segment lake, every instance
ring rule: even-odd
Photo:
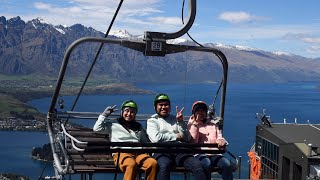
[[[255,114],[265,109],[273,122],[283,122],[284,117],[288,123],[293,123],[295,117],[299,123],[305,123],[309,120],[312,123],[320,123],[318,116],[320,105],[320,91],[317,83],[298,83],[276,84],[240,84],[232,83],[228,84],[225,110],[224,131],[225,138],[229,141],[229,145],[228,149],[236,156],[242,156],[242,178],[248,178],[248,164],[247,151],[249,151],[255,140],[255,127],[260,121],[255,118]],[[0,155],[0,172],[12,172],[26,175],[35,179],[40,175],[45,165],[45,162],[36,161],[31,159],[31,153],[32,147],[48,143],[47,133],[31,132],[0,131],[1,150]],[[184,115],[190,115],[193,102],[199,100],[212,104],[219,83],[203,83],[201,84],[137,84],[137,86],[159,93],[165,93],[169,95],[171,99],[173,107],[177,105],[180,108],[185,107]],[[130,95],[99,95],[81,96],[76,106],[75,111],[85,111],[102,112],[107,105],[116,105],[120,107],[122,102],[128,99],[133,99],[138,103],[139,113],[146,114],[150,114],[154,113],[153,100],[154,95]],[[51,98],[43,98],[31,101],[27,104],[37,107],[41,112],[46,113],[48,109]],[[63,98],[65,102],[65,110],[69,110],[73,103],[75,97],[69,96]],[[50,162],[43,175],[53,176],[52,165]],[[85,123],[90,127],[94,125],[94,120]],[[216,109],[219,109],[218,101],[218,97]],[[175,108],[172,108],[172,113],[175,113]]]

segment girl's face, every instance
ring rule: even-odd
[[[195,113],[195,118],[198,122],[198,120],[201,121],[205,119],[206,117],[206,111],[202,109],[199,108]]]
[[[132,108],[128,107],[124,108],[123,112],[123,116],[124,120],[129,121],[133,121],[135,118],[136,114],[136,110]]]

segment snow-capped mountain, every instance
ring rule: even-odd
[[[69,27],[60,25],[54,26],[39,18],[26,22],[22,21],[19,17],[6,20],[6,17],[0,16],[0,55],[0,73],[5,74],[30,74],[34,73],[51,75],[57,74],[66,49],[71,44],[76,40],[83,37],[104,37],[104,33],[96,30],[90,27],[86,27],[80,24],[76,24]],[[320,60],[302,57],[279,51],[271,52],[238,45],[234,46],[218,43],[204,43],[204,47],[212,47],[220,50],[225,54],[230,68],[229,75],[229,80],[239,82],[249,81],[266,82],[312,81],[320,81]],[[109,51],[105,51],[101,61],[98,61],[96,68],[99,74],[106,74],[115,79],[127,79],[132,71],[132,64],[127,61],[128,57],[138,57],[135,62],[139,67],[139,71],[134,71],[136,76],[139,81],[154,81],[158,82],[165,81],[179,82],[184,80],[185,76],[185,57],[179,53],[170,55],[171,61],[168,62],[155,60],[150,57],[144,57],[142,53],[126,48],[111,45]],[[193,61],[188,61],[188,70],[190,81],[201,81],[212,80],[212,63],[206,54],[196,53],[190,52],[190,57]],[[72,61],[74,69],[72,73],[77,74],[86,72],[88,62],[91,62],[91,58],[95,56],[96,50],[96,46],[89,46],[74,53],[76,61]],[[135,39],[142,40],[143,36],[135,36],[124,30],[115,30],[110,32],[110,38]],[[197,45],[193,42],[180,37],[174,40],[166,40],[170,44],[176,44]],[[183,72],[178,77],[177,72]],[[105,61],[106,56],[110,61]]]
[[[233,46],[236,48],[236,49],[244,51],[261,51],[258,49],[249,47],[240,45]]]
[[[109,35],[114,36],[119,38],[128,39],[136,39],[139,37],[131,35],[128,31],[124,30],[110,30]]]
[[[279,56],[292,56],[292,54],[290,53],[285,52],[281,51],[276,51],[272,52],[272,53]]]
[[[183,38],[176,38],[178,39],[173,39],[167,40],[167,43],[170,44],[176,44],[185,43],[189,40],[187,40]]]

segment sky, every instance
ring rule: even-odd
[[[219,43],[232,46],[243,46],[273,52],[285,52],[311,58],[316,58],[320,57],[320,15],[319,10],[320,4],[320,0],[309,0],[305,1],[299,0],[197,0],[197,9],[195,21],[189,32],[192,38],[201,43]],[[120,0],[19,0],[0,0],[1,4],[0,9],[0,16],[4,16],[8,19],[14,17],[20,16],[22,20],[27,21],[40,17],[50,24],[70,26],[74,24],[81,24],[87,27],[91,27],[102,32],[106,32]],[[179,31],[183,27],[182,20],[182,4],[183,0],[124,0],[119,13],[111,30],[126,30],[133,35],[143,35],[145,31],[165,32],[170,33]],[[188,16],[188,0],[186,0],[183,17],[185,21]],[[186,35],[182,37],[190,40]]]

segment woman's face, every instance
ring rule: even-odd
[[[136,110],[133,108],[127,107],[125,108],[124,108],[123,112],[123,116],[124,120],[129,121],[133,121],[135,118],[136,114]]]
[[[195,119],[198,120],[202,121],[203,120],[206,118],[206,111],[203,109],[199,108],[195,113]]]

